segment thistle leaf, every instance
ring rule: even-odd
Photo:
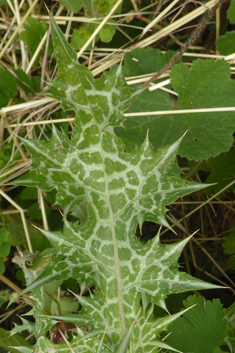
[[[17,184],[40,187],[45,190],[57,189],[57,203],[63,207],[66,214],[81,204],[87,203],[87,220],[82,226],[65,221],[65,229],[60,232],[42,231],[54,248],[54,255],[51,261],[34,282],[29,285],[26,291],[35,291],[48,283],[73,277],[78,281],[82,291],[94,282],[95,290],[89,297],[76,296],[82,308],[78,315],[68,315],[62,318],[81,326],[91,325],[98,337],[82,336],[79,345],[83,352],[97,352],[103,332],[107,331],[103,341],[104,351],[113,352],[119,347],[121,341],[130,329],[139,312],[141,299],[145,296],[146,307],[139,317],[130,337],[130,347],[137,347],[139,340],[148,347],[134,352],[156,352],[157,348],[156,338],[172,319],[170,316],[160,321],[153,317],[152,309],[147,310],[147,302],[156,304],[166,309],[165,300],[167,295],[195,289],[215,288],[215,286],[193,278],[186,274],[178,271],[178,259],[188,239],[172,245],[164,245],[160,243],[159,234],[145,245],[135,236],[137,225],[141,226],[146,219],[168,226],[165,216],[167,206],[178,198],[207,186],[180,179],[180,169],[175,164],[175,157],[180,143],[180,139],[171,145],[155,151],[151,146],[147,135],[143,144],[130,154],[125,152],[121,140],[110,132],[110,126],[122,126],[124,121],[122,113],[138,93],[128,88],[122,75],[122,66],[116,67],[95,81],[88,69],[78,64],[74,53],[52,19],[52,33],[59,69],[59,78],[49,85],[49,94],[60,100],[65,110],[74,110],[76,114],[75,125],[71,140],[53,126],[53,135],[50,141],[41,141],[23,140],[33,159],[33,170],[18,180]],[[47,344],[45,339],[41,339],[40,344]],[[150,339],[155,342],[147,344]]]

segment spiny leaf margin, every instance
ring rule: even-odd
[[[123,124],[123,117],[120,111],[125,109],[137,93],[132,93],[124,83],[120,66],[103,75],[100,80],[94,80],[87,69],[78,65],[75,55],[52,20],[52,32],[55,43],[60,74],[58,79],[50,85],[50,94],[54,94],[55,98],[60,99],[65,110],[76,110],[75,128],[71,139],[53,128],[53,136],[49,142],[28,140],[24,141],[33,159],[33,171],[16,182],[22,185],[37,186],[47,190],[54,188],[58,191],[57,202],[63,205],[67,214],[75,206],[87,201],[88,215],[87,222],[82,226],[65,221],[65,228],[63,232],[41,231],[50,241],[55,250],[55,255],[45,270],[26,290],[35,292],[36,288],[57,279],[76,278],[82,290],[94,282],[96,288],[90,297],[78,297],[83,310],[75,318],[78,324],[91,324],[94,330],[108,330],[103,343],[112,351],[116,348],[132,324],[138,312],[142,296],[147,296],[149,301],[165,308],[165,297],[171,293],[178,293],[194,289],[216,288],[214,286],[198,280],[178,271],[177,261],[188,239],[173,245],[164,245],[160,243],[159,234],[144,246],[135,236],[136,227],[143,224],[144,220],[151,220],[167,226],[165,218],[166,206],[182,196],[207,186],[186,181],[179,177],[179,170],[175,165],[175,157],[181,140],[156,152],[152,149],[147,136],[143,144],[130,154],[125,153],[121,140],[106,128]],[[140,334],[133,335],[130,345],[135,346],[141,334],[145,337],[147,332],[153,339],[156,335],[156,326],[151,324],[154,319],[151,314],[141,322]],[[72,75],[63,70],[63,64],[74,68]],[[157,352],[154,343],[152,348],[148,347],[148,352]],[[73,78],[78,79],[81,73],[77,86],[73,86]],[[106,103],[100,106],[101,99]]]

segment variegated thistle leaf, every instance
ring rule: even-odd
[[[192,183],[180,178],[178,169],[175,165],[175,157],[180,140],[172,145],[155,152],[150,145],[147,136],[143,145],[129,154],[125,153],[121,140],[111,133],[109,126],[122,125],[123,121],[122,111],[127,108],[135,94],[126,86],[120,65],[104,75],[96,81],[87,68],[81,66],[77,63],[75,54],[67,43],[59,29],[52,19],[52,31],[55,51],[59,69],[59,78],[49,85],[51,95],[60,100],[65,111],[73,109],[76,113],[75,125],[71,140],[53,127],[53,137],[49,142],[24,140],[33,160],[33,171],[20,178],[16,184],[40,187],[45,190],[58,189],[57,202],[63,207],[66,215],[75,206],[87,202],[88,216],[85,225],[81,226],[65,221],[65,229],[61,232],[42,231],[50,241],[55,250],[55,255],[44,271],[27,289],[27,292],[52,281],[74,277],[79,281],[81,290],[95,282],[95,292],[89,297],[78,297],[82,307],[80,314],[66,318],[80,326],[90,325],[98,332],[103,332],[107,328],[104,344],[106,351],[113,351],[135,319],[140,307],[140,300],[156,303],[165,309],[165,299],[168,294],[197,289],[213,288],[214,286],[193,278],[186,274],[178,271],[177,261],[187,240],[171,245],[162,245],[158,236],[144,245],[135,237],[136,227],[143,224],[144,220],[150,220],[168,226],[165,218],[166,206],[182,196],[203,188],[201,184]],[[131,346],[136,348],[138,343],[154,339],[158,327],[152,315],[146,317],[142,312],[131,339]],[[147,351],[155,352],[156,347]]]

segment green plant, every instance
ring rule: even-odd
[[[5,268],[4,265],[4,258],[6,258],[9,254],[11,246],[11,235],[9,231],[4,227],[3,226],[0,230],[0,248],[1,246],[0,255],[0,273],[4,273]]]
[[[166,338],[166,343],[183,352],[189,352],[193,348],[194,353],[209,352],[214,352],[214,350],[224,344],[227,331],[228,322],[225,318],[226,314],[226,309],[223,309],[220,300],[216,299],[212,301],[203,301],[203,299],[195,295],[189,297],[183,301],[185,308],[192,308],[181,317],[176,319],[169,327],[169,331],[170,335]]]
[[[39,267],[33,272],[24,267],[27,283],[27,288],[24,293],[31,291],[31,297],[35,303],[33,310],[36,323],[30,325],[25,323],[12,332],[27,329],[37,337],[36,350],[40,351],[61,349],[45,337],[46,332],[55,325],[56,319],[82,326],[91,326],[92,330],[86,336],[80,329],[70,342],[72,349],[85,352],[157,352],[158,347],[167,347],[165,343],[159,341],[159,334],[176,318],[183,313],[156,319],[153,315],[153,303],[166,310],[165,297],[171,293],[179,293],[195,289],[215,288],[214,285],[195,279],[188,275],[178,271],[177,261],[188,239],[172,245],[161,245],[159,235],[144,245],[135,236],[137,224],[141,229],[145,219],[169,227],[165,218],[166,206],[170,204],[179,197],[207,186],[187,181],[179,177],[180,171],[174,161],[180,141],[156,151],[150,146],[147,133],[144,143],[129,153],[125,152],[122,142],[113,132],[113,126],[123,126],[124,118],[122,113],[141,91],[126,87],[122,74],[122,69],[120,65],[105,73],[98,80],[94,80],[88,69],[78,64],[74,53],[52,18],[52,34],[59,71],[59,76],[55,81],[50,83],[48,95],[60,100],[65,111],[75,110],[76,114],[71,140],[63,133],[54,128],[52,137],[50,141],[23,140],[33,159],[33,171],[17,180],[14,184],[38,187],[49,192],[53,188],[57,189],[56,203],[63,207],[65,216],[71,211],[86,203],[88,212],[87,220],[83,226],[65,220],[65,229],[60,232],[41,231],[49,240],[54,250],[44,271]],[[44,316],[46,312],[50,313],[50,305],[54,300],[53,293],[62,281],[71,277],[77,278],[82,292],[94,284],[94,288],[90,290],[90,297],[74,294],[81,306],[81,311],[77,314],[53,316]],[[59,342],[58,335],[64,337],[65,331],[61,328],[55,338],[55,343]]]
[[[26,102],[34,97],[47,79],[52,106],[59,109],[50,116],[57,128],[46,121],[47,106],[40,117],[45,125],[24,129],[26,118],[28,123],[36,111],[25,110],[12,120],[5,116],[7,131],[3,140],[13,139],[14,143],[2,144],[1,196],[12,196],[12,205],[18,204],[22,219],[23,212],[31,219],[22,225],[21,216],[5,214],[13,211],[10,206],[2,216],[3,227],[0,233],[0,243],[4,245],[1,260],[8,265],[13,255],[10,245],[20,246],[19,253],[13,260],[23,268],[27,287],[23,292],[6,278],[9,274],[0,263],[0,278],[21,296],[1,290],[0,303],[17,301],[19,311],[23,301],[33,307],[28,314],[34,317],[35,323],[22,316],[22,323],[9,332],[3,329],[0,333],[0,346],[15,352],[150,352],[179,350],[206,353],[234,352],[234,306],[222,300],[223,289],[194,278],[183,272],[191,273],[187,251],[194,251],[193,260],[197,269],[202,268],[209,273],[202,250],[207,242],[213,263],[219,268],[223,236],[214,237],[211,226],[192,238],[184,239],[188,235],[198,228],[197,219],[187,222],[193,211],[185,205],[201,200],[212,192],[219,194],[234,189],[233,150],[234,113],[223,108],[233,106],[235,84],[230,78],[230,66],[225,60],[197,60],[192,56],[188,67],[181,59],[171,68],[170,80],[159,79],[164,89],[141,90],[138,85],[127,86],[124,77],[131,83],[143,75],[149,78],[171,61],[175,54],[172,50],[162,54],[159,49],[148,48],[144,38],[130,45],[121,65],[112,66],[120,61],[120,56],[112,53],[140,33],[141,20],[152,19],[153,14],[132,15],[132,9],[138,10],[137,1],[123,1],[123,10],[111,19],[94,36],[94,31],[117,2],[113,0],[94,0],[84,1],[64,0],[60,2],[71,12],[71,24],[74,20],[73,13],[84,7],[84,24],[77,31],[75,23],[64,31],[67,39],[72,32],[71,45],[75,50],[86,44],[79,54],[80,66],[74,53],[52,20],[52,34],[60,76],[53,82],[55,67],[49,37],[46,43],[47,16],[37,18],[37,7],[36,18],[29,17],[21,34],[22,63],[12,69],[0,68],[0,97],[2,106]],[[29,163],[29,154],[33,160],[32,171],[15,182],[18,187],[6,187],[6,172],[20,157]],[[180,242],[170,239],[171,245],[161,245],[160,235],[165,233],[152,221],[170,229],[167,219],[174,230],[173,215],[176,210],[183,215],[179,234],[184,240]],[[234,35],[231,31],[215,41],[222,55],[232,54]],[[188,294],[187,290],[218,288],[212,295],[219,296],[221,300],[207,301]],[[231,254],[228,264],[234,270],[233,231],[224,242],[225,253]],[[176,48],[175,39],[185,42],[187,36],[171,35],[172,41],[163,40],[165,47]],[[32,60],[26,72],[30,71],[31,79],[25,73],[27,61],[23,49],[26,42]],[[102,46],[111,48],[112,57],[99,60],[99,50],[106,51]],[[225,286],[233,281],[229,277],[224,281],[216,274],[217,282]],[[22,139],[29,153],[18,142],[18,137],[26,133],[28,139]],[[13,275],[24,285],[21,268]],[[186,269],[178,270],[178,258],[185,261]],[[128,31],[125,40],[120,41],[120,28]],[[195,180],[203,180],[205,184],[189,182],[196,171]],[[167,242],[172,235],[169,229],[162,241]],[[125,19],[133,21],[130,26],[121,27]],[[233,0],[228,13],[232,19],[234,10]],[[196,277],[209,279],[204,274],[192,272]],[[103,70],[107,71],[96,81],[91,72],[97,77]],[[154,35],[149,31],[146,39],[153,40]],[[146,233],[146,227],[152,227],[152,235]],[[203,190],[207,183],[219,182]],[[30,343],[23,338],[32,333]],[[63,112],[54,99],[62,102]],[[12,47],[19,54],[17,42]],[[142,0],[141,8],[150,3]],[[14,155],[15,142],[19,152]],[[44,59],[35,56],[40,51]],[[183,248],[190,239],[190,247]],[[67,14],[64,7],[61,18]],[[166,205],[171,211],[166,215]],[[69,125],[75,114],[74,124]],[[11,127],[17,128],[12,135]],[[59,206],[61,215],[54,206]],[[1,112],[9,111],[7,106]],[[16,127],[14,122],[23,124]],[[83,66],[88,63],[89,70]]]

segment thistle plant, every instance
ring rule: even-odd
[[[50,141],[23,140],[33,160],[32,170],[26,175],[17,180],[14,184],[38,187],[46,191],[57,189],[56,204],[63,208],[64,220],[64,230],[55,232],[41,230],[50,242],[52,247],[47,256],[46,268],[24,268],[28,288],[23,292],[30,292],[34,302],[33,313],[35,320],[33,324],[23,319],[23,325],[15,328],[15,332],[26,329],[34,334],[38,341],[32,349],[24,348],[24,352],[108,352],[153,353],[158,351],[158,347],[168,347],[160,339],[160,333],[183,312],[157,319],[152,313],[155,304],[167,311],[165,300],[169,294],[198,289],[215,288],[216,286],[194,278],[178,270],[178,259],[189,238],[172,245],[161,245],[159,233],[144,245],[135,235],[137,226],[142,230],[143,221],[151,221],[170,228],[165,217],[166,207],[179,198],[207,186],[180,179],[180,170],[174,161],[181,139],[176,136],[177,141],[169,146],[156,150],[150,145],[147,134],[144,143],[129,153],[125,151],[122,140],[114,134],[114,127],[122,127],[124,123],[123,113],[140,92],[127,86],[120,65],[114,67],[96,80],[86,67],[79,65],[76,56],[53,19],[51,19],[53,40],[59,73],[58,78],[48,84],[49,89],[47,94],[60,101],[65,112],[73,110],[76,114],[71,139],[53,126],[53,134]],[[55,299],[57,289],[63,281],[71,277],[76,278],[80,287],[80,294],[74,294],[80,307],[76,315],[69,312],[63,313],[63,303]],[[87,216],[79,222],[72,223],[66,220],[66,216],[71,212],[78,214],[81,207],[87,209]],[[47,334],[48,330],[56,326],[60,338],[51,343]],[[76,324],[77,330],[68,340],[66,333],[68,323]],[[51,304],[56,301],[60,308],[58,317],[51,312]],[[81,295],[87,288],[90,292],[88,297]],[[90,327],[89,332],[84,331],[79,327]]]

